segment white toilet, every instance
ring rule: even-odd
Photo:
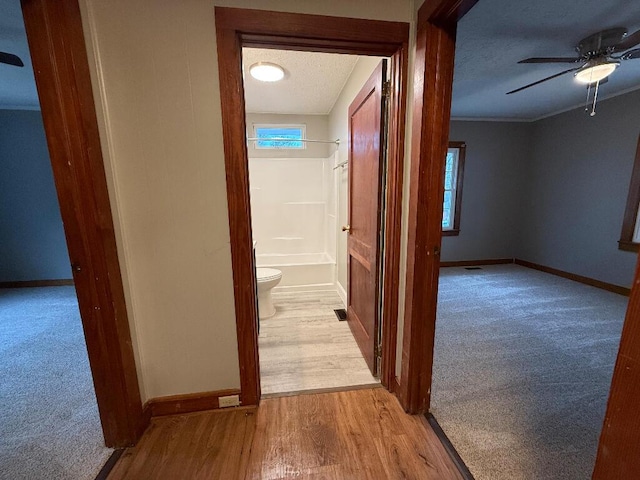
[[[258,312],[260,320],[272,317],[276,312],[275,306],[273,304],[271,292],[273,288],[280,283],[282,277],[282,273],[279,269],[260,267],[256,268],[258,299]]]

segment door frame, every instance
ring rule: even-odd
[[[406,410],[411,413],[423,413],[429,411],[431,390],[439,269],[439,259],[444,161],[448,137],[457,21],[476,4],[479,0],[426,0],[418,12],[414,84],[411,177],[409,206],[407,284],[405,303],[402,374],[399,395]],[[617,478],[629,478],[640,469],[640,457],[635,454],[640,444],[640,420],[636,407],[640,399],[640,256],[637,262],[611,385],[592,478],[598,480]]]
[[[220,83],[228,206],[241,386],[242,405],[257,405],[260,399],[258,345],[254,283],[255,279],[251,225],[248,164],[241,54],[242,47],[253,47],[391,57],[392,68],[389,130],[386,226],[385,235],[386,255],[383,261],[386,274],[383,281],[383,354],[381,383],[390,390],[394,388],[398,305],[398,284],[400,260],[400,228],[404,155],[409,28],[407,23],[288,13],[247,9],[215,7],[215,16]]]
[[[406,286],[404,301],[404,323],[402,345],[402,361],[398,395],[405,410],[411,414],[428,413],[430,406],[440,255],[444,172],[449,132],[457,23],[479,0],[426,0],[418,11],[412,114],[410,194],[408,204],[408,226]]]
[[[97,402],[106,446],[119,448],[135,444],[149,422],[143,413],[116,243],[115,233],[102,155],[81,16],[78,0],[21,0],[22,9],[55,183],[67,244]]]

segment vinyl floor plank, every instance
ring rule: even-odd
[[[337,319],[333,309],[345,308],[337,293],[332,291],[311,292],[279,293],[273,294],[273,299],[276,310],[275,316],[260,321],[259,347],[262,393],[266,395],[362,385],[374,384],[378,381],[370,372],[347,323]]]

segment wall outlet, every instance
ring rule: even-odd
[[[219,397],[219,408],[234,407],[239,406],[240,404],[239,395],[232,395],[228,396],[225,396]]]

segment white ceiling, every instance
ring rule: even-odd
[[[0,51],[18,55],[24,63],[25,67],[16,67],[0,63],[0,108],[10,108],[35,109],[39,108],[39,104],[23,20],[19,0],[0,0]]]
[[[246,112],[253,113],[307,114],[325,115],[329,113],[354,67],[358,57],[351,55],[245,48],[243,48],[243,59]],[[285,69],[285,77],[282,81],[270,83],[257,81],[249,73],[250,66],[258,62],[269,62],[278,64]]]
[[[507,97],[506,92],[570,68],[572,64],[517,64],[520,59],[537,56],[576,56],[574,46],[584,37],[605,29],[615,27],[627,27],[630,33],[640,29],[640,2],[635,0],[549,0],[517,1],[509,0],[480,0],[458,24],[452,110],[452,117],[475,118],[505,118],[532,120],[582,105],[586,99],[586,87],[575,82],[571,73]],[[603,99],[633,89],[640,88],[640,59],[623,62],[600,89],[599,98]]]
[[[454,118],[495,118],[531,120],[576,107],[585,102],[586,88],[575,83],[571,73],[519,93],[507,96],[506,92],[571,67],[562,65],[517,64],[518,60],[533,56],[569,56],[574,54],[574,45],[585,36],[607,28],[622,26],[633,32],[640,29],[640,2],[636,0],[534,0],[529,2],[508,0],[482,0],[461,20],[458,30],[452,112]],[[262,112],[328,114],[357,60],[355,56],[255,49],[244,49],[245,72],[256,61],[270,61],[282,65],[288,73],[284,81],[273,84],[259,83],[247,74],[245,81],[247,112]],[[0,64],[0,108],[38,108],[38,100],[20,7],[20,0],[0,0],[0,50],[16,54],[26,63],[24,68]],[[640,87],[640,59],[625,61],[600,90],[601,99]]]

